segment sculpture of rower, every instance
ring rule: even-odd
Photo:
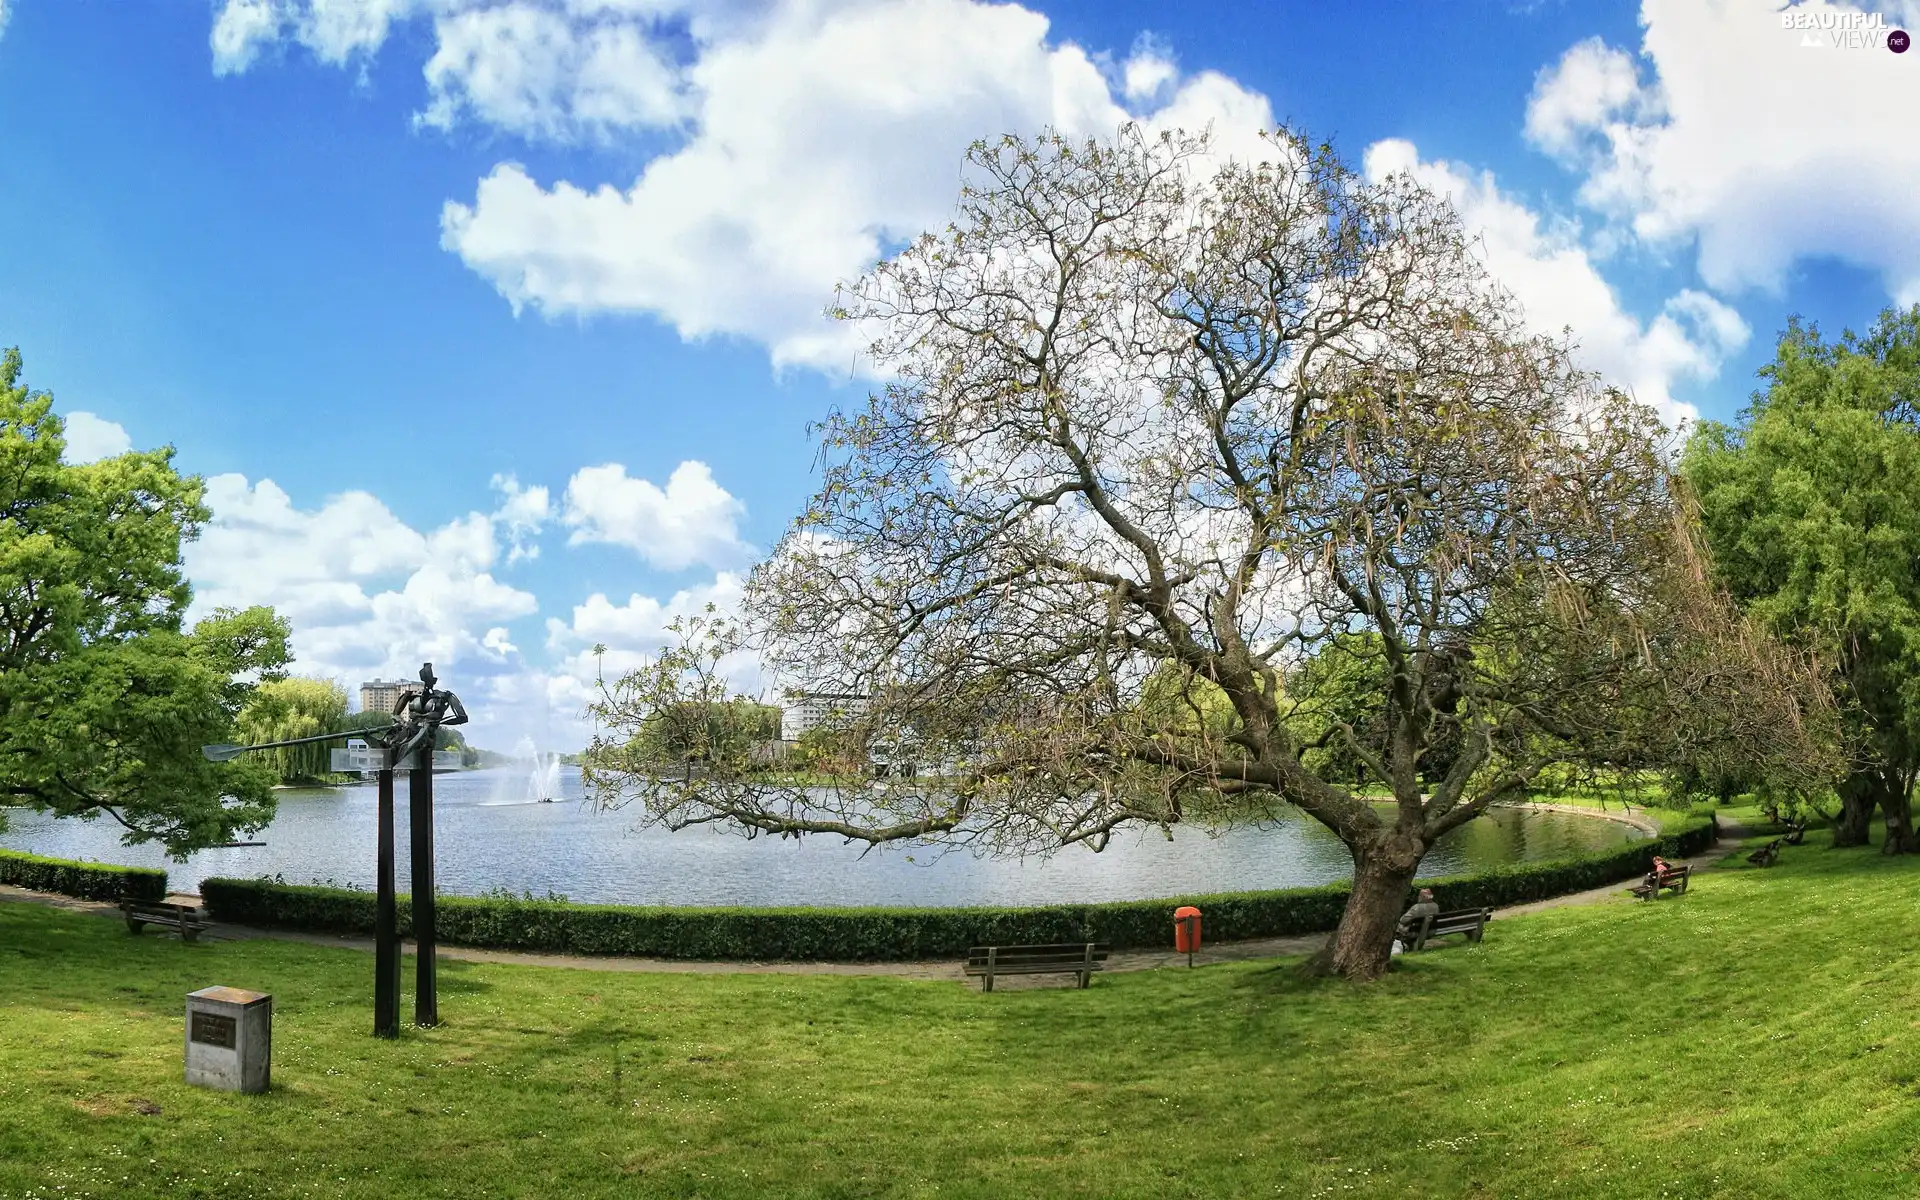
[[[380,738],[391,751],[390,761],[397,766],[406,763],[413,753],[425,746],[427,754],[431,755],[436,732],[442,726],[460,725],[467,722],[469,716],[455,693],[437,687],[432,662],[424,663],[419,673],[421,686],[405,688],[396,700],[392,712],[396,724]],[[422,761],[429,766],[432,762],[430,757]]]

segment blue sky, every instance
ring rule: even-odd
[[[183,468],[209,477],[215,520],[188,560],[202,603],[274,603],[294,621],[301,669],[351,682],[434,660],[477,710],[479,742],[574,741],[595,641],[615,669],[656,648],[670,613],[737,594],[738,579],[802,506],[812,480],[806,422],[862,396],[849,345],[818,316],[835,283],[949,210],[966,139],[1051,124],[1093,134],[1124,118],[1213,125],[1225,142],[1276,119],[1300,125],[1370,170],[1405,169],[1455,198],[1494,270],[1545,328],[1572,327],[1592,365],[1673,415],[1731,416],[1789,314],[1858,327],[1887,303],[1920,299],[1920,153],[1906,115],[1920,108],[1920,52],[1894,56],[1874,38],[1920,21],[1913,4],[1874,8],[1736,0],[1328,5],[1320,3],[994,5],[938,0],[0,0],[0,344],[22,347],[29,381],[74,414],[75,455],[171,443]]]

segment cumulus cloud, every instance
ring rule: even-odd
[[[357,56],[373,52],[385,41],[394,23],[433,5],[430,0],[225,0],[214,22],[210,42],[216,75],[242,72],[252,65],[260,51],[288,38],[306,47],[322,62],[340,66]]]
[[[610,682],[644,665],[673,639],[668,627],[677,620],[702,615],[711,604],[718,616],[737,616],[744,591],[744,578],[738,574],[721,570],[711,582],[680,590],[665,601],[636,593],[618,605],[601,592],[573,607],[570,620],[547,619],[548,648],[559,657],[550,679],[548,694],[555,708],[578,710],[590,701],[600,677]],[[738,654],[722,662],[719,669],[736,691],[758,695],[764,684],[759,660],[750,654]]]
[[[1779,288],[1797,260],[1829,256],[1882,274],[1890,294],[1904,303],[1920,300],[1920,144],[1910,133],[1916,91],[1913,54],[1891,55],[1872,31],[1855,31],[1864,9],[1814,0],[1793,6],[1785,15],[1814,28],[1787,28],[1775,0],[1644,0],[1640,55],[1589,40],[1573,47],[1538,79],[1526,117],[1532,142],[1581,174],[1581,200],[1650,243],[1670,248],[1696,243],[1700,276],[1713,289]],[[1920,27],[1920,3],[1878,4],[1888,26]]]
[[[432,661],[474,712],[476,743],[504,749],[525,735],[545,746],[579,745],[588,732],[581,719],[598,669],[615,679],[666,645],[668,624],[714,603],[729,614],[737,611],[743,578],[725,570],[662,601],[636,592],[618,605],[597,592],[572,608],[572,620],[547,619],[545,645],[530,655],[515,637],[511,623],[540,615],[537,595],[498,578],[499,568],[538,553],[530,539],[555,515],[548,491],[503,474],[492,481],[500,502],[494,512],[469,512],[429,529],[412,528],[371,493],[350,490],[303,509],[274,481],[224,473],[206,481],[212,519],[184,556],[195,594],[191,620],[224,606],[270,605],[291,622],[298,670],[337,679],[352,689],[366,677],[411,677],[422,661]],[[686,463],[659,489],[614,467],[584,469],[568,488],[568,516],[577,540],[613,540],[677,567],[744,552],[733,531],[739,504],[714,483],[704,464]],[[746,657],[725,665],[742,686],[758,687],[758,664]],[[595,643],[608,647],[603,659],[591,654]]]
[[[619,23],[583,23],[566,13],[531,3],[509,3],[499,7],[447,13],[435,21],[436,50],[424,68],[431,98],[418,123],[446,130],[465,117],[529,138],[564,140],[578,133],[669,125],[682,114],[677,68],[652,45],[643,26]]]
[[[1545,221],[1522,203],[1501,192],[1491,174],[1471,172],[1455,164],[1420,160],[1416,147],[1403,140],[1384,140],[1367,149],[1364,169],[1371,179],[1404,172],[1453,202],[1492,276],[1519,300],[1532,327],[1551,336],[1570,329],[1578,343],[1581,363],[1660,410],[1667,423],[1675,426],[1697,415],[1692,406],[1674,399],[1676,381],[1711,379],[1726,359],[1746,343],[1750,331],[1741,317],[1723,302],[1700,290],[1686,289],[1671,297],[1659,315],[1644,322],[1626,311],[1581,241],[1577,227]]]
[[[535,597],[496,580],[489,572],[498,554],[491,517],[474,512],[423,534],[403,523],[373,495],[357,491],[331,497],[317,509],[301,510],[274,481],[225,473],[207,480],[207,503],[214,515],[199,539],[185,549],[186,570],[195,587],[195,617],[220,606],[271,605],[291,622],[301,668],[345,679],[366,674],[412,672],[423,659],[459,667],[468,674],[496,672],[518,664],[478,631],[537,611]]]
[[[8,0],[0,0],[0,36],[4,36],[7,23],[10,14]]]
[[[376,49],[402,18],[431,19],[435,49],[423,68],[429,97],[416,123],[441,130],[469,123],[534,141],[665,131],[674,141],[630,180],[544,180],[514,161],[498,163],[467,201],[448,201],[441,215],[442,243],[514,305],[551,314],[640,313],[663,320],[688,339],[735,335],[766,345],[775,361],[843,370],[856,361],[861,335],[823,317],[835,284],[857,276],[900,241],[946,222],[956,196],[962,152],[973,138],[1052,127],[1077,136],[1110,134],[1124,120],[1216,130],[1224,151],[1252,147],[1254,133],[1273,119],[1265,98],[1214,72],[1183,77],[1168,46],[1143,35],[1123,63],[1052,38],[1047,18],[1020,5],[948,0],[225,0],[212,34],[216,71],[243,71],[270,45],[299,43],[324,62],[343,63]]]
[[[132,440],[125,428],[119,424],[86,411],[74,411],[64,417],[64,431],[66,442],[64,458],[71,463],[87,463],[124,453],[132,448]],[[4,10],[0,8],[0,16],[4,16]]]
[[[632,549],[654,566],[675,571],[699,563],[717,567],[736,565],[753,552],[738,536],[738,522],[744,515],[744,506],[715,481],[706,463],[687,460],[674,469],[663,489],[644,479],[630,478],[620,463],[580,469],[570,480],[565,491],[563,520],[572,530],[568,543],[611,543]]]
[[[501,494],[501,503],[494,515],[494,520],[509,543],[508,564],[538,557],[539,547],[531,541],[552,514],[548,488],[541,486],[522,486],[513,474],[494,475],[490,486]]]
[[[1157,38],[1144,34],[1136,42],[1130,56],[1121,67],[1122,90],[1127,99],[1136,103],[1149,102],[1178,80],[1179,72],[1170,48]]]

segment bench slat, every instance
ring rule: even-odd
[[[145,925],[151,924],[174,929],[183,941],[194,941],[199,933],[211,927],[211,922],[199,919],[200,907],[161,901],[123,899],[119,904],[131,934],[138,934]]]
[[[1448,911],[1424,919],[1418,924],[1396,934],[1396,939],[1410,951],[1423,949],[1433,938],[1454,935],[1464,935],[1471,941],[1477,942],[1481,939],[1485,925],[1493,919],[1493,909],[1487,908]]]
[[[996,961],[1003,964],[1015,963],[1060,961],[1081,962],[1087,955],[1079,951],[1066,954],[1010,954],[1003,951],[996,956]],[[987,961],[988,956],[984,954],[969,955],[969,961]],[[1108,956],[1106,952],[1097,952],[1092,956],[1095,961],[1103,960]]]
[[[1091,972],[1103,970],[1111,947],[1100,943],[973,947],[963,968],[963,974],[982,977],[984,991],[992,991],[995,977],[1001,975],[1068,973],[1078,976],[1081,988],[1089,985]]]

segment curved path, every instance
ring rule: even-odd
[[[968,982],[956,960],[878,963],[693,961],[617,956],[575,956],[440,946],[440,959],[484,963],[501,963],[614,972],[812,974],[872,976]],[[1198,965],[1311,953],[1321,947],[1326,933],[1208,944],[1192,960]],[[202,936],[212,940],[270,939],[372,952],[372,939],[214,923]],[[0,884],[0,902],[26,902],[118,919],[122,915],[115,904],[64,897]],[[1625,896],[1628,885],[1625,881],[1599,888],[1500,909],[1501,916],[1521,915],[1552,908],[1593,904]],[[1108,959],[1107,970],[1130,971],[1187,965],[1186,956],[1170,950],[1116,952]],[[1724,821],[1714,844],[1705,853],[1685,861],[1697,870],[1706,870],[1733,852],[1748,831]],[[1526,807],[1607,817],[1657,833],[1658,825],[1632,812],[1620,813],[1573,806],[1539,804]],[[1057,986],[1057,978],[1028,976],[996,981],[996,989]],[[168,899],[197,903],[200,898],[175,894]],[[414,954],[414,943],[404,942],[404,953]]]

